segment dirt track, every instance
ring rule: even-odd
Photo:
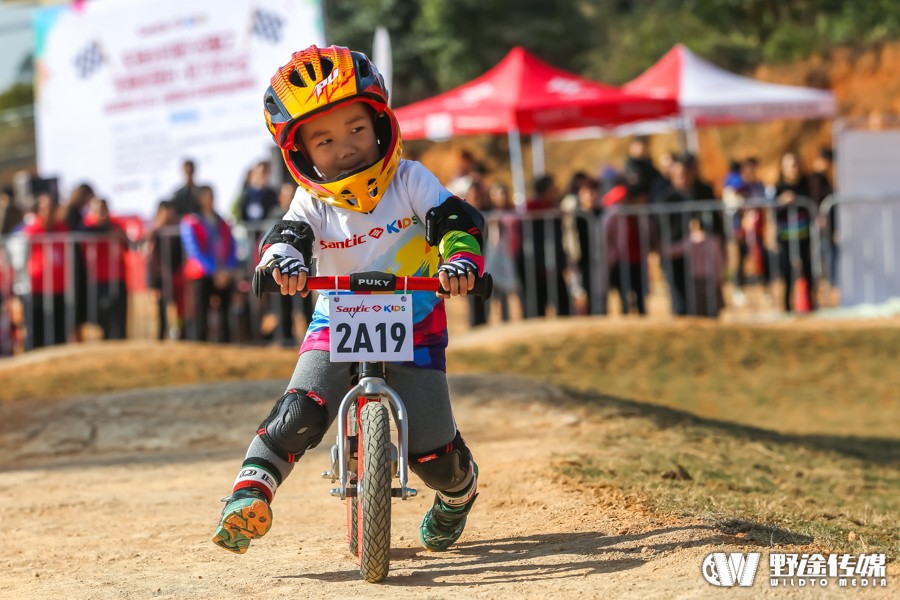
[[[2,407],[0,446],[8,469],[0,506],[8,518],[2,598],[283,598],[392,598],[705,597],[715,593],[782,596],[769,588],[763,563],[754,588],[720,592],[701,579],[700,564],[709,551],[761,551],[703,522],[660,518],[607,489],[582,489],[556,475],[552,466],[608,425],[584,411],[552,409],[563,393],[554,387],[533,385],[517,390],[512,379],[481,376],[451,376],[457,419],[477,457],[482,477],[481,495],[460,544],[451,552],[433,555],[417,546],[417,524],[432,498],[420,484],[421,497],[394,504],[391,574],[382,585],[360,582],[353,560],[345,550],[343,505],[327,493],[331,483],[320,478],[333,434],[298,466],[274,502],[275,525],[244,557],[227,553],[210,542],[221,507],[218,499],[227,494],[253,430],[282,391],[282,382],[200,385],[114,394],[29,406],[25,401]],[[834,588],[825,593],[786,589],[791,597],[844,597],[852,591]],[[882,590],[866,590],[866,597],[890,597]]]

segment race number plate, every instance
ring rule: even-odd
[[[413,303],[411,294],[335,295],[328,296],[330,319],[330,356],[332,362],[378,361],[405,362],[413,360]]]

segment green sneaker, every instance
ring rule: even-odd
[[[252,539],[263,536],[269,531],[272,521],[272,512],[265,494],[260,490],[253,488],[244,488],[223,499],[226,504],[213,540],[219,546],[232,552],[242,554],[246,552]]]
[[[420,542],[427,549],[435,552],[446,551],[459,539],[465,527],[468,515],[477,497],[477,466],[475,466],[475,476],[469,489],[459,495],[460,499],[471,494],[471,498],[463,504],[456,506],[450,505],[441,498],[441,494],[436,494],[434,504],[425,515],[420,526]]]

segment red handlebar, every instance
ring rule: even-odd
[[[398,276],[393,287],[387,286],[384,290],[405,291],[432,291],[437,292],[440,288],[440,283],[438,279],[430,277]],[[351,276],[315,276],[307,278],[306,288],[310,290],[351,290],[356,288],[351,286]]]
[[[446,291],[441,288],[439,279],[432,277],[400,276],[382,272],[365,272],[344,276],[323,276],[307,277],[306,290],[341,290],[366,292],[391,291]],[[253,293],[258,297],[265,293],[280,292],[280,286],[276,284],[269,269],[255,271],[252,282]],[[469,291],[470,294],[488,299],[492,291],[492,277],[487,273],[477,278],[473,289]]]

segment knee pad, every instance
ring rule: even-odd
[[[420,477],[429,488],[440,491],[452,490],[464,486],[470,478],[470,471],[472,467],[472,455],[458,431],[453,441],[444,447],[423,455],[410,457],[410,467],[414,473]]]
[[[270,414],[262,423],[257,432],[262,442],[282,459],[290,463],[300,458],[307,449],[317,446],[321,441],[328,427],[329,422],[324,400],[312,392],[292,388],[276,404]]]

